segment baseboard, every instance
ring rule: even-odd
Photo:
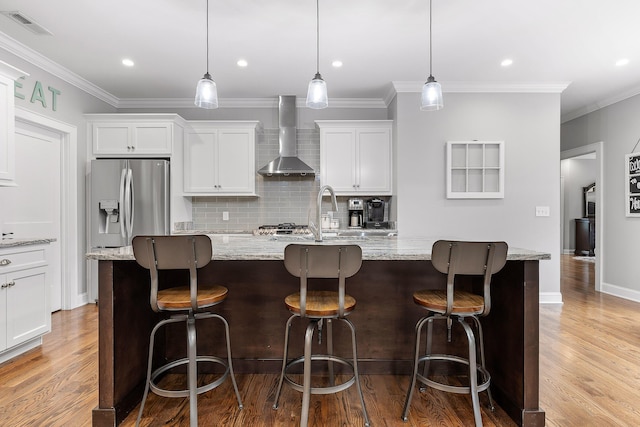
[[[85,305],[89,303],[88,297],[88,293],[85,292],[76,296],[72,302],[72,306],[68,308],[69,310],[77,308]]]
[[[632,289],[625,288],[607,283],[603,282],[602,281],[600,291],[607,294],[636,302],[640,302],[640,291]]]
[[[539,303],[542,304],[563,304],[562,295],[560,292],[540,292],[539,297]]]
[[[3,363],[17,356],[41,345],[42,343],[42,336],[39,336],[16,346],[0,354],[0,363]]]
[[[563,254],[566,255],[574,255],[575,253],[575,249],[563,249]]]

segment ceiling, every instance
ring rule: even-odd
[[[640,1],[550,0],[525,1],[503,0],[433,0],[433,73],[446,93],[457,87],[519,87],[569,84],[560,97],[563,121],[620,100],[640,93]],[[54,35],[36,35],[4,15],[0,15],[0,31],[15,50],[33,50],[111,95],[116,101],[186,101],[193,98],[197,81],[206,72],[206,0],[132,0],[86,1],[0,0],[0,11],[18,11],[48,30]],[[428,0],[320,0],[320,72],[327,83],[330,103],[340,100],[389,102],[395,83],[419,88],[429,75]],[[217,84],[221,107],[231,99],[265,99],[288,93],[304,99],[308,83],[316,72],[316,2],[311,0],[209,0],[209,71]],[[134,67],[123,67],[121,60],[128,57],[136,63]],[[236,64],[239,59],[246,59],[248,66],[240,69]],[[508,68],[500,65],[507,57],[514,61]],[[617,60],[628,58],[627,66],[615,66]],[[331,66],[333,60],[343,61],[341,69]]]

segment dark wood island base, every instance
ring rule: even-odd
[[[99,402],[93,413],[93,427],[117,426],[140,401],[145,380],[149,335],[157,319],[149,304],[149,273],[131,260],[100,260],[99,265]],[[503,270],[494,277],[492,292],[492,309],[490,315],[482,319],[485,336],[487,368],[492,377],[492,392],[497,403],[520,426],[545,426],[545,413],[539,407],[539,311],[538,260],[509,260]],[[445,287],[445,277],[433,269],[430,261],[406,260],[365,260],[361,271],[348,282],[348,292],[357,299],[357,308],[350,317],[358,329],[358,356],[361,373],[409,375],[411,370],[415,322],[426,313],[412,302],[412,293],[418,289]],[[219,312],[229,321],[235,373],[278,373],[281,365],[285,321],[290,316],[283,303],[284,297],[298,289],[298,280],[287,273],[281,260],[235,260],[215,260],[200,271],[201,279],[209,279],[229,287],[229,297],[219,307]],[[220,324],[213,321],[198,324],[199,352],[225,355]],[[171,358],[184,352],[184,331],[168,329],[163,340],[157,342],[157,354]],[[336,352],[349,351],[349,340],[341,338],[342,329],[338,325],[334,328]],[[292,331],[291,349],[302,348],[303,332]],[[464,339],[457,340],[454,334],[453,343],[459,342],[464,351]],[[480,284],[470,282],[463,284],[472,288]]]

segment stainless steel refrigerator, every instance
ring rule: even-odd
[[[170,235],[170,188],[169,161],[150,159],[98,159],[91,162],[91,203],[90,207],[91,227],[91,247],[118,247],[130,245],[132,237],[140,234],[163,235]]]

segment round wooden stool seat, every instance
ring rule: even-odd
[[[191,309],[190,289],[189,286],[181,286],[158,291],[157,296],[157,305],[160,310],[186,310]],[[197,304],[198,308],[202,308],[214,305],[226,299],[228,292],[226,287],[218,285],[198,285],[197,300]]]
[[[339,308],[338,292],[332,291],[308,291],[306,301],[306,312],[307,316],[338,316]],[[300,314],[300,292],[286,296],[285,303],[288,309],[293,313]],[[353,311],[356,305],[356,300],[352,296],[345,294],[344,311],[346,313]]]
[[[478,314],[483,312],[484,308],[484,300],[483,296],[464,291],[455,290],[454,292],[452,314]],[[447,308],[447,292],[444,290],[422,290],[414,293],[413,298],[415,303],[422,306],[431,311],[440,313],[444,313]]]

